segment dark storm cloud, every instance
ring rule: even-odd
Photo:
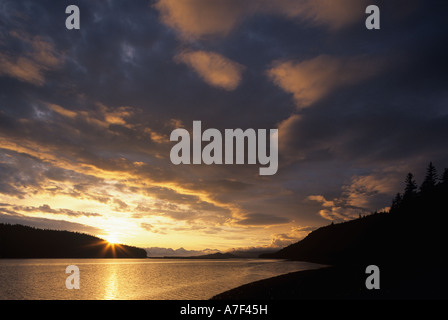
[[[447,6],[444,2],[404,1],[374,1],[381,9],[381,30],[368,31],[364,26],[365,7],[354,0],[338,0],[331,10],[321,1],[260,1],[265,5],[252,1],[162,1],[121,1],[1,1],[0,58],[0,138],[11,143],[0,162],[0,193],[21,197],[38,190],[47,181],[74,183],[70,190],[53,190],[112,204],[121,212],[132,207],[127,201],[113,202],[109,193],[91,190],[105,178],[76,171],[82,166],[91,166],[101,171],[133,175],[114,187],[128,193],[142,193],[160,200],[159,204],[143,206],[133,214],[140,217],[159,213],[178,220],[209,219],[213,214],[220,223],[232,217],[232,206],[244,215],[240,225],[274,225],[300,219],[315,225],[345,209],[373,210],[387,206],[390,189],[372,187],[363,193],[355,192],[358,183],[378,182],[383,174],[394,187],[407,171],[415,171],[430,160],[441,166],[447,166],[446,139],[448,135],[447,44],[444,40]],[[173,166],[169,160],[169,133],[180,124],[190,129],[193,120],[201,120],[207,128],[280,128],[280,170],[274,177],[260,178],[252,166]],[[65,28],[65,6],[77,4],[81,11],[81,29],[69,31]],[[309,201],[309,195],[320,196],[327,201],[334,201],[333,206],[322,209],[322,201]],[[152,183],[169,183],[183,187],[184,191],[161,187],[147,187]],[[57,167],[56,161],[71,164],[69,168]],[[35,151],[27,159],[24,149]]]

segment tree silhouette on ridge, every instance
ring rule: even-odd
[[[437,176],[437,172],[435,166],[430,162],[427,168],[426,174],[425,178],[420,187],[420,191],[425,193],[430,192],[434,189],[437,183],[438,178]]]

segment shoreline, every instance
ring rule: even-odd
[[[404,300],[411,299],[448,299],[448,277],[443,267],[403,269],[398,266],[381,267],[381,287],[377,290],[368,290],[365,285],[366,278],[370,275],[365,273],[366,266],[354,265],[346,266],[330,266],[317,269],[293,272],[249,283],[223,292],[210,298],[210,300],[347,300],[362,300],[377,299],[381,300],[392,299]]]

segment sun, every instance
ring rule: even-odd
[[[106,236],[105,239],[109,244],[118,244],[119,241],[117,236],[113,234],[110,234]]]

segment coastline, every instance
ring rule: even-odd
[[[368,290],[365,285],[366,277],[365,266],[355,265],[330,266],[312,270],[299,271],[257,281],[237,287],[214,296],[210,300],[332,300],[399,299],[448,299],[448,294],[447,290],[448,278],[446,274],[446,269],[435,266],[431,268],[405,270],[397,266],[382,267],[383,271],[381,277],[381,288],[377,290]]]

